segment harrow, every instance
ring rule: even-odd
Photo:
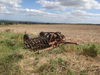
[[[61,44],[73,44],[77,45],[77,43],[70,42],[66,42],[65,40],[65,36],[62,34],[60,33],[62,32],[40,32],[38,37],[34,38],[31,38],[29,34],[25,34],[23,38],[24,39],[24,43],[26,47],[32,49],[33,50],[37,50],[47,48],[53,46],[54,47],[55,46],[59,46]]]

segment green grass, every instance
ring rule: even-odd
[[[100,45],[94,44],[88,44],[84,46],[83,49],[83,53],[86,55],[93,57],[100,56]]]
[[[68,69],[67,74],[68,75],[76,75],[71,71],[73,70]]]
[[[100,44],[85,44],[83,45],[63,45],[54,49],[51,53],[54,54],[59,54],[63,53],[63,54],[67,52],[71,52],[82,53],[87,56],[87,55],[91,57],[93,57],[100,56]]]
[[[78,45],[62,45],[59,47],[53,49],[49,51],[42,52],[41,54],[35,54],[35,53],[30,51],[29,48],[26,52],[25,49],[22,47],[24,47],[23,42],[23,34],[14,33],[6,32],[0,32],[0,75],[24,75],[23,69],[21,67],[19,63],[21,62],[21,60],[25,59],[27,57],[33,57],[35,58],[35,62],[30,66],[32,66],[37,68],[34,73],[39,73],[41,75],[58,75],[63,74],[61,75],[65,74],[70,75],[75,75],[73,71],[69,68],[68,67],[69,63],[70,64],[67,60],[63,60],[62,58],[58,58],[54,59],[50,58],[50,55],[55,55],[56,58],[56,55],[62,54],[66,54],[68,52],[73,52],[80,53],[87,56],[87,55],[93,57],[100,56],[100,44],[94,44]],[[37,67],[38,64],[42,58],[46,58],[48,59],[47,63],[44,63]],[[80,75],[86,75],[86,72],[88,72],[84,70],[80,72]],[[31,36],[34,37],[36,37],[36,35]]]
[[[37,70],[37,72],[41,74],[45,74],[50,75],[50,74],[55,75],[63,74],[61,75],[66,74],[68,73],[65,71],[67,68],[68,64],[69,63],[61,58],[56,58],[58,59],[51,59],[50,58],[49,63],[42,64]]]
[[[21,73],[20,66],[18,64],[18,60],[19,62],[21,58],[22,60],[24,56],[21,54],[20,55],[20,51],[24,48],[21,47],[23,47],[22,38],[20,38],[24,35],[18,34],[9,33],[5,32],[1,32],[0,35],[0,75],[20,75]]]
[[[84,70],[80,72],[80,75],[87,75],[86,72],[86,70]]]
[[[6,32],[0,32],[0,75],[22,75],[22,73],[23,73],[19,64],[22,59],[23,59],[25,55],[24,52],[25,54],[24,49],[23,38],[23,34],[14,33]],[[34,34],[32,37],[36,37]]]

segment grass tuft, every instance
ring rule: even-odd
[[[67,73],[67,75],[76,75],[72,72],[73,71],[69,69]]]
[[[89,44],[84,47],[83,48],[83,52],[84,54],[89,56],[94,57],[98,56],[100,53],[100,47],[98,45],[94,44]]]
[[[87,75],[86,72],[86,70],[84,70],[80,72],[80,75]]]

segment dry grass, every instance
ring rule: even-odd
[[[22,44],[22,37],[12,36],[15,34],[12,32],[19,33],[24,33],[26,31],[31,34],[37,34],[41,31],[60,31],[64,34],[65,34],[67,41],[74,41],[80,43],[100,43],[100,26],[89,26],[83,25],[85,26],[75,25],[56,25],[33,25],[35,26],[29,25],[30,26],[24,25],[18,25],[13,26],[10,26],[0,27],[0,30],[4,31],[8,29],[10,29],[10,31],[8,30],[9,33],[4,34],[7,39],[8,39],[8,35],[12,38],[11,41],[14,40],[15,40],[17,45],[18,42],[18,49],[16,47],[16,51],[19,50],[21,47],[21,49],[18,54],[21,54],[25,57],[19,61],[18,60],[18,65],[20,68],[21,74],[18,75],[99,75],[100,73],[100,56],[96,57],[91,57],[81,53],[82,49],[83,46],[67,46],[68,47],[62,46],[58,48],[52,49],[46,50],[48,49],[43,50],[43,51],[41,50],[40,54],[36,54],[35,52],[32,52],[28,49],[23,50],[20,44],[20,43]],[[0,38],[4,39],[5,41],[4,36],[1,35]],[[13,48],[11,46],[12,52],[12,53],[14,52]],[[19,37],[21,41],[21,42],[19,42]],[[1,48],[2,50],[2,46],[0,46]],[[2,51],[6,51],[6,48],[5,50]],[[12,68],[15,69],[15,68],[16,67]],[[16,41],[17,39],[18,41]],[[16,62],[15,64],[17,64]],[[8,48],[8,45],[7,46]],[[15,47],[14,48],[15,50]],[[75,51],[76,50],[78,51]],[[1,53],[2,55],[2,52]]]
[[[98,57],[94,58],[81,55],[82,54],[78,54],[75,52],[68,52],[64,54],[60,53],[62,54],[56,54],[56,55],[52,53],[44,52],[42,52],[42,53],[38,55],[36,54],[34,54],[33,52],[33,56],[28,57],[27,55],[24,60],[22,60],[21,65],[22,66],[24,75],[46,75],[44,74],[48,75],[52,75],[50,74],[54,75],[56,74],[57,75],[99,75],[100,73],[100,61]],[[28,55],[32,54],[32,53],[28,52],[29,53]],[[48,53],[46,57],[45,54],[47,53]],[[68,73],[71,71],[73,73]],[[43,55],[44,53],[44,57]],[[60,59],[62,60],[59,60]]]
[[[100,37],[99,39],[100,35],[100,26],[90,25],[41,25],[35,24],[37,25],[18,25],[8,26],[0,27],[0,30],[4,31],[8,29],[11,29],[12,32],[12,30],[16,33],[24,33],[25,31],[30,34],[37,34],[42,31],[48,31],[46,32],[50,31],[54,31],[52,32],[57,31],[59,31],[63,33],[66,37],[67,42],[68,41],[71,41],[76,42],[80,44],[81,43],[100,43]]]

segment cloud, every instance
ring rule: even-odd
[[[59,2],[55,1],[48,1],[44,0],[40,0],[35,2],[41,4],[43,8],[51,10],[65,10],[66,8],[66,7],[59,4]]]
[[[46,12],[45,12],[42,10],[31,9],[25,8],[26,9],[19,8],[21,9],[17,8],[13,8],[11,9],[10,10],[10,11],[15,12],[19,14],[23,14],[21,15],[25,14],[29,16],[50,16],[48,15],[53,16],[52,13]]]
[[[89,10],[94,9],[100,9],[100,3],[99,3],[95,0],[78,0],[80,1],[74,0],[56,0],[61,3],[60,4],[60,5],[65,6],[70,8],[83,9],[91,9]]]
[[[7,19],[20,20],[33,21],[48,22],[64,23],[80,23],[78,22],[83,23],[84,21],[84,23],[88,22],[89,23],[93,23],[98,22],[99,24],[100,14],[93,13],[87,12],[87,10],[94,9],[100,9],[100,4],[95,0],[78,0],[80,1],[74,0],[51,0],[53,1],[47,0],[42,0],[36,1],[36,3],[40,3],[43,9],[37,9],[39,10],[35,9],[23,8],[24,7],[19,4],[23,1],[21,0],[0,0],[0,18],[2,17],[3,19],[3,17]],[[60,13],[52,13],[45,11],[47,10],[52,10],[61,11]],[[67,9],[72,9],[69,11],[67,11]],[[87,9],[85,10],[83,12],[83,9]],[[61,12],[63,11],[64,9],[64,12]]]
[[[0,0],[0,13],[5,14],[13,14],[13,11],[10,9],[15,9],[21,7],[20,3],[23,1],[20,0]]]
[[[21,7],[21,5],[18,5],[23,1],[19,0],[0,0],[0,5],[10,7]]]
[[[0,10],[7,8],[6,7],[2,5],[0,5]]]
[[[79,10],[72,10],[74,11],[70,12],[70,16],[71,15],[78,17],[85,17],[88,16],[86,17],[96,16],[100,16],[100,14],[89,13],[85,11]]]
[[[39,21],[46,22],[50,22],[63,23],[94,23],[98,21],[99,22],[97,19],[100,18],[100,14],[96,14],[90,13],[86,11],[78,10],[73,10],[68,12],[57,14],[50,13],[42,11],[37,10],[28,9],[26,10],[28,11],[24,10],[29,13],[27,14],[26,15],[26,16],[37,19]]]
[[[95,0],[77,0],[79,1],[75,0],[58,0],[50,1],[44,0],[40,0],[35,2],[41,4],[43,8],[50,10],[60,10],[73,9],[80,9],[83,10],[81,9],[88,10],[100,9],[100,3],[99,3]]]
[[[10,14],[11,12],[7,10],[7,7],[5,6],[0,5],[0,13],[3,14]]]

